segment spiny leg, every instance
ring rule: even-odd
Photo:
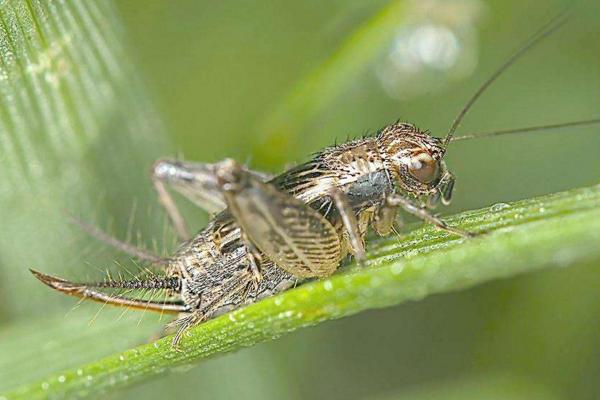
[[[226,160],[214,167],[219,183],[230,212],[248,239],[263,253],[279,267],[298,277],[324,277],[333,273],[341,261],[341,246],[339,237],[334,226],[315,210],[290,194],[282,192],[273,185],[262,181],[246,171],[233,160]]]
[[[178,345],[185,332],[192,327],[204,321],[212,316],[218,308],[222,306],[227,299],[245,290],[248,285],[253,279],[251,272],[244,272],[229,279],[229,281],[224,283],[224,287],[221,294],[205,302],[200,302],[194,310],[180,318],[167,325],[166,330],[176,329],[172,342],[173,348],[178,349]]]
[[[160,203],[166,211],[180,239],[187,240],[190,236],[188,227],[167,188],[167,184],[202,209],[211,214],[218,213],[226,208],[226,204],[214,174],[215,164],[188,162],[166,159],[156,161],[151,171],[151,178]],[[263,181],[270,179],[270,175],[252,171],[247,171]]]
[[[425,208],[414,204],[409,200],[397,194],[387,195],[386,202],[389,206],[400,206],[407,212],[415,216],[432,224],[441,229],[466,238],[474,237],[476,234],[447,225],[447,223],[433,215]]]
[[[366,259],[364,243],[359,230],[359,226],[354,211],[349,203],[346,195],[339,189],[331,190],[331,197],[337,209],[343,224],[344,228],[348,235],[350,246],[355,257],[359,264],[364,264]]]
[[[138,279],[127,281],[116,281],[111,279],[100,282],[82,283],[71,282],[60,278],[48,275],[32,269],[29,271],[40,281],[50,287],[60,292],[73,296],[116,306],[167,313],[177,313],[189,311],[188,307],[180,301],[152,301],[127,297],[116,294],[105,293],[94,289],[115,289],[166,290],[176,292],[180,290],[180,282],[178,278],[174,277],[155,277],[147,279]]]

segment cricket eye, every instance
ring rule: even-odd
[[[439,162],[435,160],[427,153],[422,152],[416,155],[411,158],[408,168],[409,173],[416,179],[420,182],[424,184],[428,184],[435,181],[439,178],[440,170],[439,166]]]

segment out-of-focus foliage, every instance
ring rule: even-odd
[[[3,358],[19,352],[58,351],[51,342],[40,343],[41,351],[27,343],[8,349],[1,347],[5,336],[49,329],[73,336],[73,348],[61,361],[65,367],[125,348],[151,334],[159,323],[147,314],[137,327],[138,313],[117,321],[121,311],[104,310],[92,328],[86,325],[99,308],[88,304],[62,318],[74,302],[49,292],[28,276],[28,266],[81,278],[96,276],[115,259],[115,253],[88,239],[64,222],[64,209],[94,220],[125,238],[131,214],[149,246],[153,237],[163,244],[163,219],[147,185],[146,170],[155,157],[182,152],[186,158],[213,161],[229,155],[275,171],[334,141],[371,131],[401,117],[441,135],[468,96],[515,47],[562,8],[568,1],[417,2],[428,6],[419,12],[438,13],[451,3],[458,7],[445,18],[476,11],[467,36],[478,61],[473,73],[458,80],[452,76],[421,94],[398,101],[381,85],[379,62],[387,61],[392,42],[321,110],[304,121],[292,146],[273,140],[256,148],[265,135],[258,130],[298,84],[324,65],[361,25],[392,3],[384,1],[318,1],[241,2],[182,1],[76,2],[61,10],[62,2],[43,3],[9,0],[0,3],[2,37],[18,38],[2,42],[2,133],[0,209],[0,352]],[[504,393],[506,398],[592,398],[600,389],[595,378],[600,373],[598,265],[583,265],[567,270],[531,275],[330,323],[217,360],[124,393],[123,398],[205,397],[288,398],[318,397],[341,398],[440,398],[478,393]],[[498,82],[469,115],[462,131],[510,127],[597,117],[600,94],[600,54],[596,38],[598,6],[590,1],[575,13],[573,21],[531,53]],[[453,209],[466,209],[596,183],[600,166],[596,155],[600,142],[597,127],[527,136],[455,144],[447,158],[459,181]],[[79,346],[77,341],[99,329],[106,331],[97,343]],[[199,229],[205,216],[188,206],[185,213]],[[26,19],[34,12],[48,16],[37,21],[46,36],[37,37],[35,23]]]

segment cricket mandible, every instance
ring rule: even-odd
[[[32,270],[33,274],[46,285],[66,294],[114,305],[180,315],[170,326],[177,331],[172,343],[176,346],[186,329],[205,320],[288,289],[305,279],[326,277],[333,274],[347,255],[353,256],[360,265],[365,262],[365,235],[370,227],[379,235],[387,235],[393,230],[398,210],[402,210],[455,235],[470,237],[475,234],[448,225],[430,211],[438,205],[450,204],[455,181],[444,160],[449,144],[457,140],[599,123],[600,119],[498,131],[475,135],[454,136],[460,123],[481,94],[509,67],[526,52],[565,23],[568,14],[562,13],[533,36],[489,78],[469,100],[458,115],[445,137],[438,138],[410,124],[398,122],[385,127],[374,135],[324,149],[312,159],[274,177],[251,170],[229,159],[213,164],[207,164],[165,159],[155,162],[151,172],[152,183],[182,243],[170,257],[162,258],[111,237],[94,227],[80,223],[92,235],[159,269],[160,273],[128,280],[107,278],[97,282],[76,283]],[[192,236],[167,187],[172,188],[214,216],[205,228]],[[131,296],[113,290],[136,290],[164,291],[167,301],[159,301]]]

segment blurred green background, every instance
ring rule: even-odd
[[[155,238],[162,249],[164,218],[153,198],[146,172],[155,157],[182,155],[189,160],[215,161],[229,156],[275,173],[334,142],[375,130],[400,118],[441,136],[476,87],[528,37],[570,2],[533,0],[404,2],[406,16],[391,41],[383,43],[363,70],[343,85],[296,129],[281,128],[270,119],[306,77],[323,68],[356,31],[393,2],[348,0],[314,1],[129,1],[116,2],[112,10],[123,50],[115,63],[127,62],[154,120],[142,122],[134,139],[121,139],[117,130],[128,113],[111,121],[112,132],[99,136],[69,165],[83,175],[80,182],[90,196],[86,201],[63,193],[47,225],[30,216],[47,199],[3,196],[2,220],[6,227],[0,246],[0,365],[9,370],[8,358],[30,359],[34,353],[13,337],[36,337],[46,353],[62,348],[61,367],[140,343],[161,325],[154,316],[130,314],[119,320],[120,311],[102,310],[98,322],[87,325],[100,306],[87,304],[63,317],[75,302],[44,289],[27,275],[26,268],[34,266],[50,272],[90,277],[111,264],[116,254],[65,224],[60,210],[67,208],[125,237],[131,214],[147,245]],[[188,370],[110,396],[114,398],[198,398],[467,399],[595,399],[600,393],[600,271],[597,265],[582,265],[576,268],[539,273],[483,286],[328,323],[204,363]],[[578,6],[572,21],[520,61],[477,103],[460,130],[465,132],[564,122],[600,116],[600,6],[591,1]],[[545,133],[453,144],[446,160],[458,179],[453,205],[442,214],[598,183],[600,138],[597,126]],[[440,39],[447,40],[440,52],[416,56],[405,48],[408,41]],[[40,242],[40,229],[64,237],[69,253],[55,253]],[[191,225],[200,230],[207,218],[203,213],[181,201]],[[72,338],[75,351],[64,351],[65,342],[51,335]],[[21,383],[18,374],[5,371],[6,382]],[[77,338],[87,335],[93,339],[77,348]],[[10,192],[5,180],[0,189]],[[45,364],[38,371],[54,370]],[[68,333],[59,330],[67,323]]]

